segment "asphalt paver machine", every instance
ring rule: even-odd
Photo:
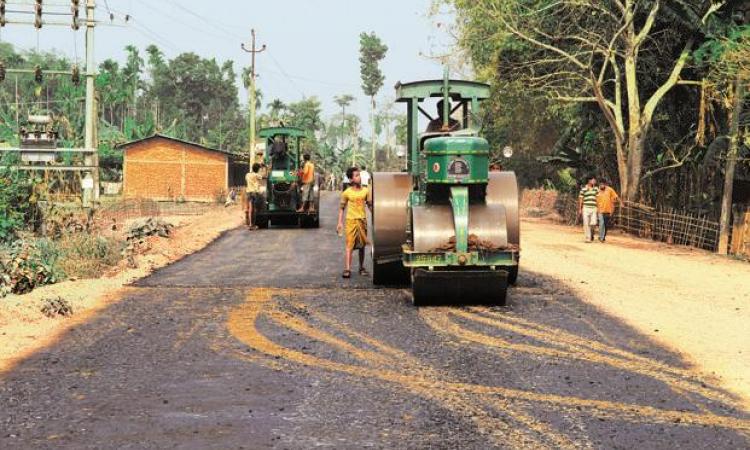
[[[299,226],[313,228],[319,227],[319,202],[320,196],[317,176],[313,186],[311,210],[301,212],[297,212],[301,205],[302,195],[300,170],[303,164],[302,158],[303,154],[302,148],[303,140],[309,136],[305,130],[292,127],[271,127],[259,130],[259,137],[266,139],[266,148],[264,156],[267,177],[263,194],[264,200],[256,214],[256,224],[262,228],[267,228],[269,224],[287,226]]]
[[[506,171],[490,172],[490,150],[488,141],[480,137],[476,115],[480,102],[490,97],[490,87],[482,83],[449,79],[447,72],[443,80],[420,81],[396,85],[397,102],[406,103],[408,118],[407,171],[374,173],[372,184],[373,220],[373,282],[377,285],[394,285],[411,283],[414,304],[418,306],[432,304],[504,304],[508,285],[515,283],[518,273],[520,242],[517,181],[514,173]],[[442,113],[434,120],[422,107],[423,101],[433,97],[442,98]],[[430,132],[420,133],[418,120],[421,113],[431,120]],[[437,120],[438,127],[431,126]]]

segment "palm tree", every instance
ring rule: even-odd
[[[350,105],[355,99],[352,95],[346,94],[334,97],[334,102],[342,108],[342,117],[341,130],[342,134],[341,138],[341,142],[344,142],[345,138],[344,137],[346,119],[346,115],[345,113],[346,107]]]
[[[287,105],[277,98],[267,105],[269,109],[269,117],[272,122],[278,122],[281,117],[282,113],[287,109]]]

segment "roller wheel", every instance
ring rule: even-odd
[[[412,180],[410,175],[405,173],[394,173],[378,172],[373,175],[370,191],[373,208],[373,260],[386,259],[396,259],[396,261],[383,264],[373,264],[373,284],[378,285],[409,285],[410,273],[400,261],[401,247],[407,240],[406,232],[407,224],[407,201],[412,188]]]
[[[301,215],[299,221],[302,228],[319,228],[319,218],[317,214],[312,215]]]
[[[398,261],[392,263],[380,264],[373,264],[373,285],[404,286],[408,286],[410,281],[410,274],[408,269],[403,266],[402,262]]]
[[[259,228],[263,229],[267,229],[269,226],[269,220],[268,216],[261,215],[257,215],[254,222]]]
[[[512,267],[509,271],[508,276],[508,284],[515,286],[516,285],[519,271],[519,266],[517,265]]]
[[[424,269],[414,269],[412,273],[412,301],[415,306],[444,305],[506,305],[507,281],[505,275],[500,272],[488,271],[436,271],[432,272]]]
[[[487,189],[487,194],[486,201],[488,205],[501,205],[505,207],[506,211],[506,217],[507,235],[508,243],[520,246],[519,194],[517,180],[514,172],[495,172],[490,174],[490,180]]]

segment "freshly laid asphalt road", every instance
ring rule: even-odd
[[[335,233],[336,198],[325,196],[322,226],[319,230],[275,229],[250,232],[240,229],[229,232],[211,246],[126,289],[123,298],[85,324],[73,329],[52,346],[23,362],[0,381],[0,449],[29,448],[353,448],[747,448],[750,444],[750,415],[739,408],[729,394],[695,375],[680,358],[577,299],[541,275],[521,271],[518,287],[510,290],[508,307],[413,308],[407,289],[375,289],[366,278],[340,279],[342,242]]]

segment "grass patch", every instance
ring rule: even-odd
[[[56,267],[69,278],[95,278],[101,276],[102,272],[117,265],[122,258],[123,243],[115,239],[82,233],[63,235],[59,240],[50,243],[55,246],[60,257],[57,261]]]

